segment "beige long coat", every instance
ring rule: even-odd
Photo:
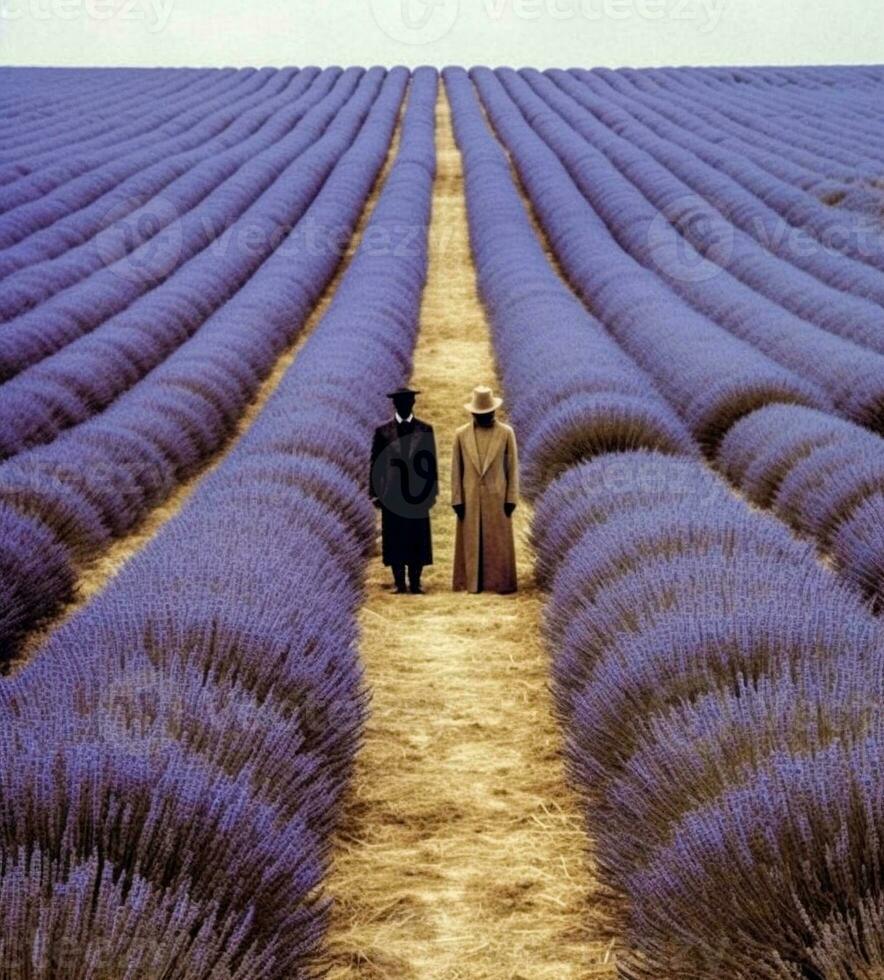
[[[484,463],[481,467],[479,453],[472,421],[456,430],[452,459],[451,493],[453,505],[465,504],[465,519],[457,521],[453,583],[454,590],[476,592],[481,589],[503,593],[516,591],[517,585],[514,539],[512,519],[505,516],[504,503],[517,503],[519,490],[518,459],[515,435],[511,427],[498,421],[494,422],[493,433]]]

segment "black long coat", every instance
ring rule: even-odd
[[[369,491],[372,500],[380,504],[382,515],[383,560],[385,565],[432,565],[431,527],[429,514],[438,494],[438,472],[435,439],[432,426],[414,417],[411,423],[399,423],[394,419],[376,428],[372,446]]]

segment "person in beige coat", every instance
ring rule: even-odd
[[[512,428],[496,419],[495,411],[503,403],[489,388],[481,386],[474,389],[472,401],[464,406],[473,416],[473,420],[457,429],[453,448],[451,490],[453,508],[457,515],[453,587],[455,591],[511,593],[517,590],[517,581],[512,514],[516,507],[519,489],[517,444]]]

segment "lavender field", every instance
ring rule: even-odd
[[[307,69],[0,69],[0,980],[229,980],[333,977],[703,980],[876,980],[884,975],[884,168],[883,68],[557,70]],[[497,386],[519,441],[523,497],[517,520],[523,589],[516,597],[454,597],[448,589],[455,523],[443,495],[429,595],[405,607],[385,593],[367,484],[372,431],[390,414],[385,393],[409,381],[424,389],[444,460],[474,384]]]

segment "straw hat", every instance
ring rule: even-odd
[[[411,395],[415,396],[421,393],[419,390],[416,390],[409,387],[400,387],[394,391],[388,392],[386,397],[391,398],[395,398],[400,396]]]
[[[486,386],[478,386],[473,390],[472,401],[464,405],[465,409],[472,414],[485,414],[494,411],[502,405],[502,399],[493,395],[492,389]]]

